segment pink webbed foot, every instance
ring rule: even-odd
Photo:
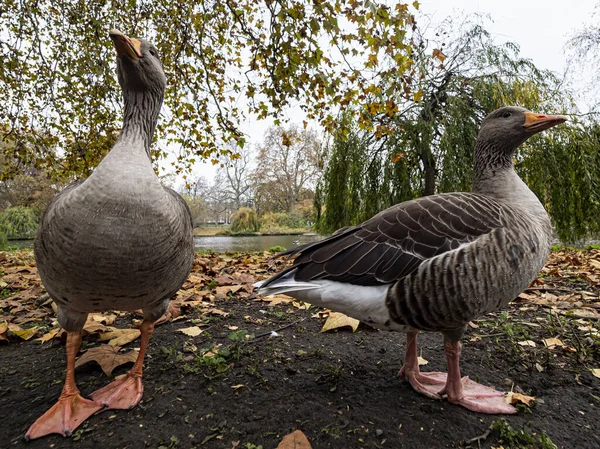
[[[133,374],[130,372],[91,394],[90,397],[95,401],[100,403],[104,406],[103,410],[118,409],[130,409],[136,406],[141,400],[143,393],[143,388],[142,379],[140,375]]]
[[[140,326],[141,336],[140,350],[137,359],[129,373],[117,379],[106,386],[92,393],[91,398],[105,406],[103,410],[118,409],[130,409],[136,406],[141,400],[143,393],[142,375],[143,373],[143,361],[148,344],[154,329],[154,323],[150,321],[144,320]]]
[[[423,373],[420,372],[418,363],[417,342],[418,331],[410,331],[406,333],[407,342],[406,345],[405,360],[403,365],[399,372],[400,377],[406,377],[414,390],[432,399],[441,399],[439,392],[445,387],[447,378],[446,373],[437,372]]]
[[[447,374],[442,372],[436,372],[422,373],[417,369],[416,371],[407,368],[406,363],[399,372],[399,376],[407,379],[414,390],[432,399],[442,399],[442,397],[439,393],[446,386]]]
[[[504,393],[483,385],[471,380],[467,377],[461,378],[459,366],[459,362],[461,351],[461,346],[460,342],[445,339],[444,346],[448,363],[448,374],[446,386],[440,393],[447,395],[448,401],[453,404],[460,405],[472,411],[489,414],[513,414],[518,411],[504,400]]]
[[[439,394],[446,394],[450,403],[462,406],[474,412],[490,414],[514,414],[518,410],[505,401],[505,393],[486,386],[473,381],[467,377],[463,377],[460,381],[460,385],[458,388],[450,382]]]
[[[88,418],[95,413],[103,408],[102,404],[84,398],[77,393],[73,394],[64,394],[58,399],[57,403],[48,410],[32,424],[25,435],[26,440],[34,439],[54,433],[60,434],[64,436],[70,436],[75,429]]]

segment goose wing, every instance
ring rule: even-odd
[[[297,256],[293,265],[265,282],[261,287],[265,287],[294,269],[296,282],[323,279],[359,285],[380,285],[394,282],[416,270],[423,261],[471,242],[483,235],[503,226],[503,207],[490,197],[471,193],[452,193],[428,196],[398,204],[381,212],[358,226],[343,228],[324,240],[287,251],[280,255]]]

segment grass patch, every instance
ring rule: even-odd
[[[493,430],[499,434],[499,438],[498,442],[502,444],[505,449],[557,449],[557,447],[543,430],[539,436],[534,432],[533,435],[523,428],[524,429],[514,429],[505,419],[501,419],[493,423]]]

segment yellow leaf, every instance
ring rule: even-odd
[[[413,98],[415,102],[420,103],[422,99],[423,93],[422,89],[419,89],[418,91],[413,94]]]
[[[560,339],[556,338],[550,338],[542,340],[544,344],[548,349],[552,349],[556,347],[563,347],[565,346],[563,342]]]
[[[414,1],[412,4],[412,5],[415,9],[419,9],[419,3],[418,1]]]
[[[272,306],[282,303],[287,303],[292,302],[293,298],[289,296],[281,294],[275,294],[277,295],[272,295],[263,297],[259,297],[254,300],[259,301],[269,302],[271,307]]]
[[[111,376],[114,368],[128,362],[135,362],[139,353],[136,349],[123,354],[119,353],[120,347],[107,344],[105,344],[100,346],[90,349],[83,354],[75,363],[75,368],[91,361],[98,363],[103,371],[107,376]]]
[[[524,340],[526,341],[521,341],[517,343],[522,346],[536,347],[536,343],[530,340]]]
[[[193,327],[184,328],[177,330],[180,332],[186,335],[193,337],[200,335],[203,331],[197,326],[191,326]]]
[[[116,329],[116,330],[108,332],[101,333],[98,339],[99,341],[103,341],[110,340],[108,344],[114,346],[122,346],[135,340],[140,337],[141,333],[139,329]]]
[[[35,336],[39,330],[39,327],[32,327],[27,329],[23,329],[19,326],[12,323],[8,325],[8,330],[13,334],[19,337],[24,340],[28,340]]]
[[[277,447],[277,449],[312,449],[311,445],[303,432],[299,430],[295,430],[295,431],[285,436],[282,440]]]
[[[350,326],[353,332],[355,332],[359,324],[359,320],[349,317],[348,316],[338,312],[331,312],[328,317],[323,327],[320,332],[325,332],[333,329]]]
[[[427,365],[428,363],[428,361],[420,356],[418,356],[418,365],[420,366]]]
[[[510,404],[517,404],[519,403],[524,404],[528,406],[532,405],[533,401],[534,403],[536,399],[535,397],[513,392],[508,392],[504,400]]]
[[[9,341],[7,335],[8,328],[8,324],[7,321],[5,321],[0,323],[0,341]]]
[[[61,336],[64,331],[64,329],[60,328],[56,328],[51,330],[45,334],[41,337],[36,339],[36,341],[45,342],[49,341],[59,336],[60,332]]]
[[[595,368],[597,369],[591,369],[591,372],[595,377],[600,378],[600,368]]]

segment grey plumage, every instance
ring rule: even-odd
[[[67,436],[91,415],[101,410],[131,408],[140,402],[143,392],[142,376],[144,356],[156,322],[167,310],[169,300],[178,290],[191,270],[194,254],[191,213],[184,200],[174,191],[161,185],[153,170],[150,158],[150,146],[165,91],[166,79],[154,46],[148,42],[129,38],[116,29],[109,33],[117,51],[118,76],[125,104],[123,127],[115,145],[87,179],[70,185],[54,198],[43,215],[34,245],[34,252],[41,279],[57,306],[57,317],[60,325],[67,330],[67,366],[65,383],[58,401],[31,426],[25,436],[28,440],[52,433],[57,433]],[[89,313],[108,310],[134,310],[142,308],[145,318],[140,326],[141,336],[139,355],[130,372],[93,393],[90,400],[81,396],[75,381],[75,358],[81,343],[81,331]]]
[[[70,186],[55,197],[42,218],[34,246],[35,256],[42,281],[57,305],[59,322],[67,331],[80,329],[88,312],[116,309],[131,310],[142,308],[149,319],[156,320],[165,312],[169,298],[175,294],[189,273],[193,262],[193,243],[191,215],[185,201],[175,192],[161,185],[153,170],[149,154],[151,140],[162,103],[166,80],[159,61],[149,53],[152,45],[142,40],[142,51],[148,54],[141,69],[122,66],[132,63],[129,59],[118,58],[119,80],[122,85],[125,106],[123,128],[117,142],[88,179]]]
[[[292,266],[257,285],[259,294],[286,293],[305,301],[340,311],[383,329],[409,331],[408,376],[416,390],[435,398],[439,393],[421,385],[434,383],[418,372],[415,337],[418,330],[441,331],[446,339],[446,350],[452,372],[443,391],[451,401],[472,409],[489,413],[511,413],[500,403],[476,404],[478,397],[490,394],[483,386],[470,398],[464,399],[458,367],[459,341],[469,321],[505,305],[529,285],[542,268],[550,252],[552,231],[549,217],[538,199],[516,174],[512,159],[515,149],[533,134],[565,121],[565,117],[534,114],[518,107],[504,107],[484,118],[476,143],[473,173],[473,192],[439,194],[404,202],[383,211],[360,225],[342,229],[322,241],[287,251],[283,254],[296,257]]]
[[[465,324],[484,313],[497,309],[518,295],[533,279],[542,267],[550,251],[551,224],[547,214],[537,198],[519,178],[512,165],[513,150],[529,135],[521,132],[511,136],[512,122],[502,130],[488,125],[499,113],[495,112],[484,121],[476,144],[473,193],[450,193],[429,196],[405,202],[385,210],[358,226],[349,227],[322,241],[291,250],[286,254],[297,255],[294,265],[263,283],[258,292],[268,294],[277,290],[277,280],[292,271],[297,282],[328,280],[355,285],[390,285],[386,301],[392,321],[423,330],[447,332],[458,338]],[[512,107],[500,110],[500,114],[510,111],[517,120],[524,109]]]

